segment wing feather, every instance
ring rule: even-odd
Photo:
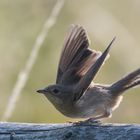
[[[78,82],[81,78],[82,76],[86,74],[86,73],[90,68],[96,61],[99,57],[101,54],[101,53],[94,50],[89,49],[89,45],[90,45],[89,41],[88,36],[85,29],[81,26],[77,25],[73,25],[71,28],[69,33],[65,40],[64,46],[62,51],[60,59],[58,68],[57,75],[56,83],[67,84],[74,84]]]

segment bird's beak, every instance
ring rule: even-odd
[[[46,89],[40,89],[35,92],[41,93],[44,94],[42,93],[47,93],[49,91]]]

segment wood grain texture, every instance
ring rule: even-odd
[[[63,124],[42,124],[22,123],[9,123],[1,122],[0,125],[0,140],[140,140],[140,124],[102,124],[98,123],[86,124],[87,123],[75,125],[71,123],[70,125],[69,123]]]

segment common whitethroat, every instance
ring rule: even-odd
[[[93,50],[89,48],[90,43],[87,34],[85,30],[82,26],[77,25],[73,25],[70,30],[69,34],[65,40],[64,46],[62,51],[57,73],[56,84],[50,85],[43,89],[36,91],[39,93],[43,93],[48,99],[55,107],[59,111],[66,116],[73,118],[90,118],[92,121],[106,117],[110,117],[112,115],[112,111],[116,109],[119,105],[122,99],[122,93],[131,88],[135,86],[140,85],[140,68],[129,74],[124,77],[118,81],[110,85],[105,85],[93,83],[92,81],[102,65],[106,59],[113,42],[115,41],[115,37],[107,47],[103,53]]]

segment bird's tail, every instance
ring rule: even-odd
[[[115,96],[119,95],[125,91],[133,87],[138,86],[140,85],[140,68],[136,70],[126,76],[120,80],[114,83],[110,86],[110,90],[111,94]]]

